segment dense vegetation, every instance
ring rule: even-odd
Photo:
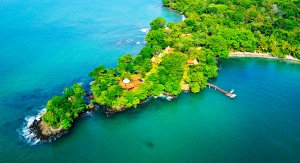
[[[81,85],[77,84],[75,84],[70,88],[72,89],[65,88],[65,89],[62,96],[55,96],[49,101],[48,102],[46,106],[47,111],[46,112],[42,117],[43,121],[55,128],[62,126],[63,129],[68,129],[72,124],[73,120],[79,116],[79,114],[83,112],[88,108],[84,101],[85,100],[81,97],[86,94],[85,93]]]
[[[169,93],[173,95],[178,95],[187,85],[188,89],[195,93],[205,88],[207,80],[218,75],[215,57],[227,58],[230,52],[236,51],[249,52],[270,52],[273,56],[284,57],[291,55],[300,59],[300,48],[299,44],[300,38],[299,17],[300,12],[299,1],[289,1],[265,0],[261,1],[257,0],[186,0],[162,0],[165,6],[181,11],[181,13],[186,15],[187,19],[182,22],[177,23],[169,22],[167,25],[164,18],[157,18],[150,23],[151,29],[146,37],[147,45],[141,51],[140,55],[133,57],[128,54],[121,57],[118,61],[118,65],[116,69],[106,69],[102,65],[89,75],[96,78],[92,85],[92,89],[96,102],[111,107],[116,111],[133,106],[135,107],[143,100],[150,96],[156,96],[165,92]],[[126,78],[130,79],[134,76],[140,76],[144,82],[140,85],[131,90],[126,89],[122,89],[119,83]],[[194,64],[190,61],[196,60]]]
[[[193,33],[193,39],[194,43],[210,49],[219,56],[227,57],[228,52],[235,51],[260,52],[269,52],[271,55],[285,58],[287,54],[300,59],[300,29],[299,25],[300,21],[300,0],[214,0],[162,0],[165,6],[181,11],[181,13],[186,15],[187,19],[181,24],[181,31]]]
[[[91,85],[91,89],[94,97],[93,101],[109,107],[109,112],[116,112],[131,107],[135,107],[148,97],[155,96],[165,93],[173,95],[177,95],[183,90],[189,90],[196,93],[205,88],[207,80],[218,75],[216,57],[227,58],[230,52],[239,51],[270,53],[274,56],[285,58],[287,54],[300,59],[300,29],[299,25],[300,7],[300,0],[192,0],[163,0],[164,5],[171,8],[179,11],[187,17],[183,22],[174,23],[172,22],[166,23],[165,18],[157,18],[150,23],[151,29],[145,38],[147,45],[143,47],[139,55],[134,57],[130,54],[126,54],[118,59],[117,68],[106,68],[102,65],[89,74],[94,80]],[[87,108],[82,97],[85,94],[80,85],[72,85],[71,90],[66,89],[62,97],[56,96],[47,103],[47,113],[43,116],[43,120],[49,124],[55,127],[61,126],[66,129],[70,127],[72,120]],[[129,79],[130,83],[124,83],[123,79]]]
[[[91,86],[94,95],[94,99],[97,103],[111,107],[112,112],[119,111],[125,108],[135,107],[149,96],[157,96],[164,93],[168,93],[172,95],[178,95],[182,90],[183,85],[188,85],[191,91],[195,93],[205,88],[207,79],[217,76],[217,65],[214,57],[218,55],[208,48],[202,47],[197,43],[195,43],[193,35],[187,34],[193,32],[187,31],[185,23],[169,23],[167,26],[164,18],[157,18],[150,23],[151,29],[146,37],[147,45],[143,48],[138,56],[133,57],[129,54],[124,55],[119,59],[117,68],[113,69],[107,69],[102,65],[89,74],[95,79]],[[139,85],[131,89],[126,89],[122,88],[120,83],[126,78],[131,79],[137,76],[144,82]],[[196,60],[197,64],[187,64],[191,60]]]

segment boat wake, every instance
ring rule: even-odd
[[[29,116],[25,117],[25,121],[23,127],[23,128],[20,133],[20,134],[25,140],[27,142],[31,145],[35,145],[39,143],[40,141],[41,143],[41,140],[37,138],[34,132],[33,133],[30,127],[33,125],[34,121],[40,121],[42,115],[46,112],[46,108],[43,108],[37,115],[33,116]]]

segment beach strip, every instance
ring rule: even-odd
[[[273,59],[277,59],[291,61],[300,62],[300,60],[291,56],[292,55],[287,55],[286,58],[281,58],[272,56],[270,53],[260,53],[244,52],[231,52],[229,55],[229,57],[235,57],[252,58],[260,58]]]

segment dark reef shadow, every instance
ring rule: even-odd
[[[145,141],[141,140],[141,142],[145,145],[150,148],[153,148],[155,146],[153,142],[149,141]]]
[[[146,143],[149,148],[153,148],[154,146],[155,145],[151,142],[146,142]]]

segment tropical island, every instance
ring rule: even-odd
[[[218,76],[217,58],[228,58],[231,52],[268,53],[275,57],[284,58],[288,56],[300,59],[300,19],[300,1],[258,0],[208,0],[204,1],[200,0],[163,0],[164,6],[178,11],[186,17],[184,21],[176,23],[168,22],[162,17],[156,18],[150,24],[151,28],[145,39],[147,43],[136,57],[128,53],[118,58],[117,68],[105,68],[102,64],[88,75],[94,79],[91,83],[91,90],[90,101],[86,102],[84,98],[85,92],[79,84],[74,84],[70,89],[66,88],[62,96],[55,96],[47,103],[45,112],[40,121],[36,121],[32,129],[45,136],[43,141],[70,128],[77,117],[81,114],[94,108],[93,104],[98,104],[104,106],[108,115],[131,108],[135,108],[149,97],[156,97],[161,95],[176,96],[183,91],[199,92],[205,88],[208,80]]]

